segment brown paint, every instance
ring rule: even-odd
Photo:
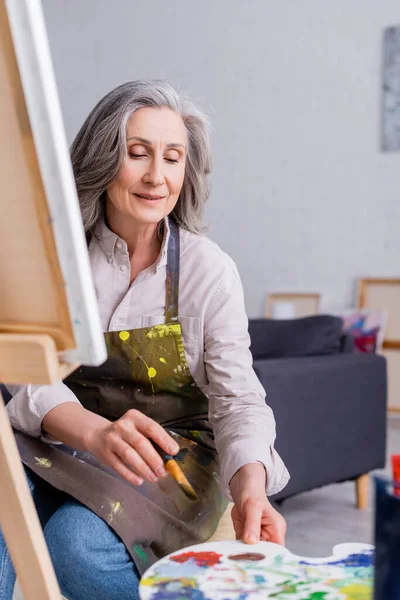
[[[252,561],[254,562],[262,560],[266,557],[264,555],[260,553],[244,553],[242,554],[231,555],[227,557],[231,560],[240,561]]]

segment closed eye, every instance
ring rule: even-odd
[[[165,160],[170,163],[178,163],[179,161],[175,159],[167,158]]]

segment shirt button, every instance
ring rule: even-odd
[[[119,240],[116,245],[118,249],[121,249],[122,248],[122,244]]]
[[[121,271],[125,271],[127,270],[127,266],[126,265],[122,265],[120,268]]]

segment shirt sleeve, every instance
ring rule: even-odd
[[[43,441],[53,443],[56,441],[49,436],[42,435],[42,422],[46,414],[55,407],[66,402],[74,402],[80,404],[79,400],[71,390],[62,382],[58,382],[52,385],[13,385],[7,384],[7,388],[13,397],[8,403],[6,407],[11,424],[14,428],[33,437],[41,437]]]
[[[216,291],[205,316],[205,364],[208,381],[207,394],[209,401],[209,418],[214,430],[215,441],[221,464],[220,482],[223,493],[232,501],[229,486],[231,478],[244,465],[253,462],[259,462],[264,465],[267,475],[266,495],[272,495],[284,488],[289,479],[289,474],[282,460],[274,448],[276,434],[275,421],[271,408],[265,403],[265,392],[252,367],[252,357],[249,347],[248,320],[246,316],[242,285],[236,268],[233,263],[226,271]]]

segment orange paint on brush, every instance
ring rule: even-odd
[[[198,496],[186,477],[180,467],[174,459],[168,459],[165,464],[165,466],[168,471],[188,497],[194,500],[198,500]]]
[[[391,460],[392,458],[392,460],[393,481],[400,485],[400,455],[392,455]],[[394,493],[395,495],[400,497],[400,487],[394,487]]]
[[[167,469],[174,479],[180,484],[188,484],[190,485],[187,479],[180,468],[176,461],[172,459],[166,461],[165,465]]]

